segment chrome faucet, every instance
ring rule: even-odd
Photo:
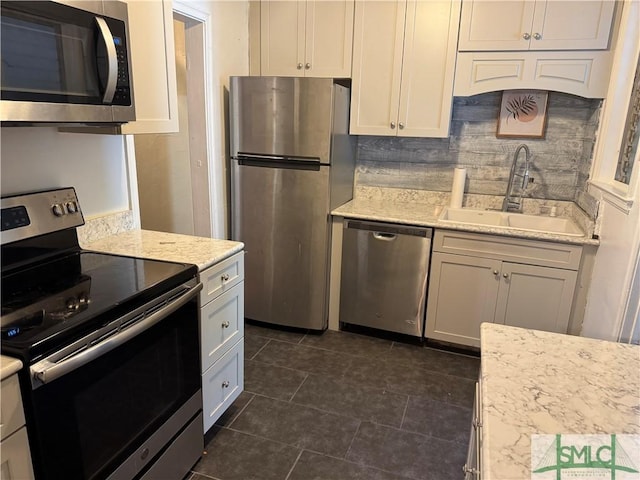
[[[522,198],[528,184],[533,182],[533,178],[530,178],[529,173],[530,151],[526,144],[521,144],[516,149],[513,158],[508,183],[507,189],[502,206],[502,211],[509,211],[522,212]],[[515,173],[516,171],[517,161],[521,150],[525,149],[525,162],[524,171],[522,175]],[[516,176],[521,177],[522,181],[521,187],[516,201],[515,202],[512,196],[512,192],[514,180]]]

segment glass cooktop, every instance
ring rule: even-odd
[[[189,280],[197,274],[197,266],[82,251],[76,251],[64,256],[13,272],[2,277],[1,293],[2,297],[1,328],[2,349],[25,359],[27,351],[40,350],[43,344],[60,346],[68,337],[82,334],[117,318],[128,311]]]

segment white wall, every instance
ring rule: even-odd
[[[36,190],[70,186],[75,187],[85,217],[92,218],[111,213],[130,209],[130,201],[127,184],[127,167],[122,136],[115,136],[69,133],[60,133],[54,127],[7,127],[1,129],[1,158],[0,162],[1,190],[2,196]]]

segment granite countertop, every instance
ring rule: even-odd
[[[482,480],[515,480],[531,478],[531,434],[640,434],[640,346],[598,340],[487,323],[481,325]]]
[[[108,253],[153,259],[195,264],[201,271],[243,250],[244,244],[239,242],[186,235],[145,230],[132,230],[113,235],[97,240],[83,243],[81,248]]]
[[[7,378],[21,369],[23,364],[20,360],[11,357],[0,355],[0,380]]]
[[[599,241],[590,235],[574,236],[552,233],[527,231],[479,225],[473,225],[466,223],[442,222],[438,218],[448,200],[448,194],[433,192],[423,192],[414,190],[375,188],[357,188],[355,198],[332,211],[332,215],[358,219],[438,228],[515,237],[559,242],[583,245],[599,245]],[[560,211],[560,215],[571,217],[584,231],[593,232],[593,222],[576,212],[577,207],[573,208],[564,205]],[[484,201],[495,202],[493,198],[486,200],[482,198],[487,196],[468,196],[465,200],[465,208],[483,208],[495,205]],[[540,213],[541,202],[529,200],[532,211],[524,213]],[[546,202],[548,203],[567,204],[571,202]]]

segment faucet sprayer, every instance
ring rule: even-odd
[[[533,178],[530,178],[529,170],[530,156],[530,151],[527,145],[521,144],[515,150],[510,171],[507,189],[502,206],[502,211],[522,211],[522,198],[526,188],[529,183],[533,182]],[[519,176],[522,177],[522,183],[517,202],[511,198],[511,193],[515,176]],[[522,175],[514,173],[516,172],[517,161],[521,150],[525,149],[525,162],[524,171]]]

